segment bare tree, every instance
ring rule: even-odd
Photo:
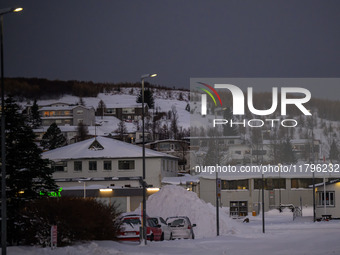
[[[127,132],[127,129],[124,121],[120,121],[118,125],[118,128],[115,130],[116,134],[117,132],[119,136],[119,140],[123,140],[122,141],[124,140],[124,134],[128,133]]]

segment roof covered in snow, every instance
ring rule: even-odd
[[[130,103],[118,102],[120,103],[110,104],[106,104],[106,108],[108,109],[113,108],[142,108],[142,103]]]
[[[142,147],[141,147],[114,139],[102,137],[96,137],[80,142],[76,143],[52,150],[46,152],[42,154],[43,158],[47,158],[51,160],[65,160],[74,159],[97,158],[142,158]],[[169,158],[176,159],[178,158],[167,154],[155,151],[149,149],[145,149],[145,156],[148,158]]]
[[[50,106],[45,106],[39,109],[39,111],[44,111],[61,110],[73,110],[75,108],[80,108],[78,107],[86,109],[91,109],[94,107],[88,107],[80,105],[73,105],[57,106],[54,105]]]

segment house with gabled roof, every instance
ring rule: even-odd
[[[73,185],[80,179],[84,179],[93,180],[92,184],[106,180],[108,185],[112,185],[112,178],[129,177],[137,177],[143,175],[142,162],[142,147],[105,137],[96,137],[80,142],[68,145],[63,147],[48,151],[42,154],[43,158],[51,160],[53,167],[55,171],[53,175],[54,179],[58,182],[63,182],[63,186]],[[171,155],[155,151],[149,149],[145,149],[146,175],[146,181],[149,186],[156,187],[160,187],[162,178],[165,177],[177,176],[178,166],[178,158]]]

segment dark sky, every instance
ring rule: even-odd
[[[52,79],[69,80],[73,79],[100,82],[138,82],[142,73],[157,72],[159,77],[149,82],[168,86],[189,87],[190,77],[340,77],[340,1],[314,0],[257,1],[253,0],[217,1],[209,0],[132,0],[91,0],[6,0],[0,2],[0,8],[15,6],[22,6],[25,10],[19,14],[4,15],[5,77],[36,77]]]

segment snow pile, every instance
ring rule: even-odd
[[[209,203],[206,203],[198,197],[196,193],[188,191],[180,186],[170,185],[166,185],[159,191],[148,198],[146,206],[148,216],[152,217],[155,216],[160,216],[165,219],[172,216],[188,216],[192,224],[198,225],[194,228],[195,238],[213,237],[216,236],[216,208]],[[236,234],[247,233],[244,225],[230,218],[226,211],[220,210],[220,234]],[[135,213],[140,213],[140,207],[135,210]]]

